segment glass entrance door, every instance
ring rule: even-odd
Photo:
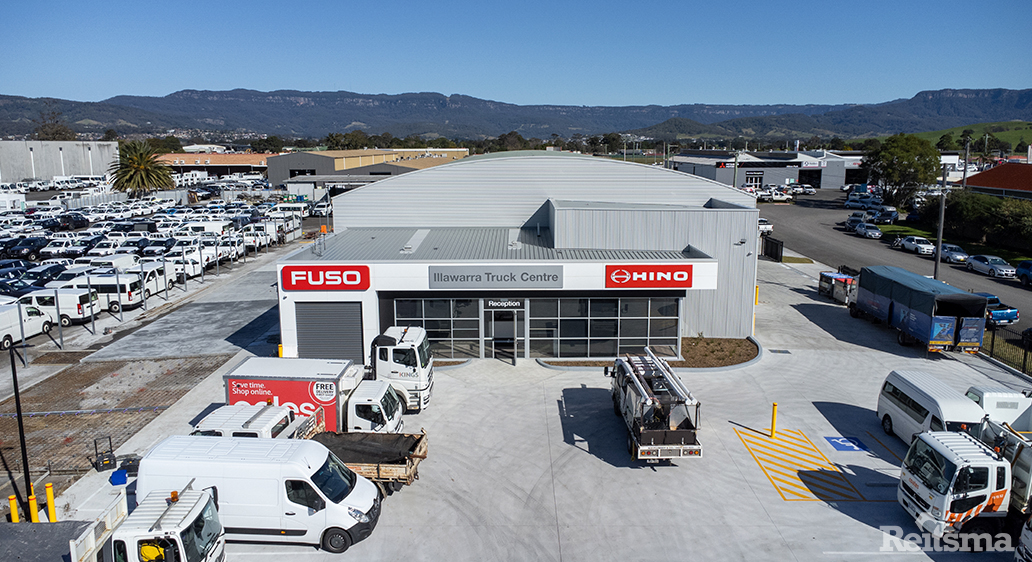
[[[484,314],[485,357],[509,360],[523,355],[524,343],[524,324],[525,314],[524,310],[487,310]]]

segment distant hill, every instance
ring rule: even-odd
[[[997,90],[943,90],[920,93],[912,98],[873,105],[862,105],[830,110],[822,114],[803,114],[737,118],[715,123],[722,131],[715,136],[735,136],[777,138],[797,138],[815,135],[826,137],[863,138],[891,135],[901,132],[912,133],[954,127],[962,127],[975,121],[1032,120],[1032,90]],[[677,128],[677,124],[662,124],[630,131],[636,134],[660,137],[662,131]],[[689,128],[678,133],[682,138],[697,136]]]
[[[989,132],[1002,141],[1010,142],[1013,148],[1022,140],[1028,143],[1032,142],[1032,122],[1017,120],[1012,121],[992,122],[969,124],[946,129],[918,133],[914,134],[933,143],[938,142],[942,135],[948,133],[954,138],[957,142],[965,128],[974,131],[973,137],[978,138]]]
[[[526,138],[599,134],[609,132],[630,132],[658,138],[743,136],[787,139],[814,136],[856,138],[942,129],[977,122],[1015,119],[1032,120],[1032,90],[944,90],[920,93],[912,98],[871,105],[715,105],[711,104],[627,106],[621,107],[538,105],[523,106],[458,95],[447,96],[436,93],[413,93],[397,95],[373,95],[348,92],[255,91],[241,90],[224,91],[183,90],[163,97],[118,96],[96,103],[50,100],[74,129],[80,132],[101,131],[112,128],[121,133],[164,134],[168,129],[185,128],[232,131],[253,131],[289,137],[321,137],[329,133],[360,129],[371,134],[442,136],[455,139],[479,139],[516,131]],[[0,95],[0,135],[28,133],[47,100]]]

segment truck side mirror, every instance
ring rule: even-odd
[[[211,493],[213,501],[217,511],[219,508],[219,500],[218,491],[217,487],[213,486],[208,488],[203,489]]]
[[[609,367],[607,366],[605,367],[604,368],[604,376],[609,377],[611,376]]]
[[[958,475],[954,489],[955,493],[963,493],[967,491],[969,487],[970,469],[965,467]]]

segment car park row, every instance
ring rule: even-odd
[[[63,326],[88,322],[102,310],[118,315],[122,310],[143,306],[150,297],[226,263],[246,260],[248,255],[284,241],[301,227],[301,215],[283,204],[253,207],[242,203],[229,205],[217,200],[200,207],[174,206],[172,201],[149,198],[133,204],[112,205],[43,219],[29,218],[36,214],[7,213],[0,215],[0,349],[10,348],[15,341],[49,333],[58,322]],[[105,219],[91,224],[89,216]]]

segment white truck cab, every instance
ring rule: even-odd
[[[389,382],[392,386],[405,401],[405,409],[411,411],[420,411],[430,403],[433,387],[433,359],[425,329],[421,327],[407,327],[395,326],[389,328],[381,335],[374,338],[370,355],[370,367],[366,377]]]
[[[283,438],[295,438],[298,429],[307,418],[298,416],[287,406],[238,404],[233,404],[217,408],[197,423],[191,435],[238,437]]]
[[[980,441],[966,433],[943,431],[921,433],[916,436],[902,464],[897,499],[921,529],[939,538],[948,533],[973,531],[995,533],[1002,525],[1007,516],[1010,502],[1011,464]]]

